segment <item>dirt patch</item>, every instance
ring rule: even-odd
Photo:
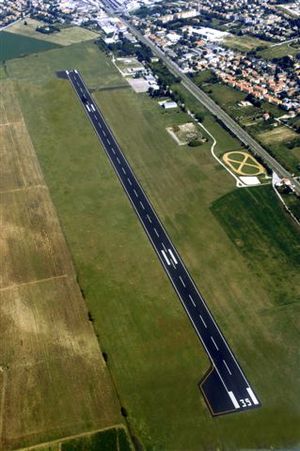
[[[179,125],[175,125],[171,127],[167,127],[166,129],[168,132],[176,142],[179,145],[186,145],[194,141],[204,142],[206,140],[205,139],[197,126],[197,125],[192,122],[191,122]]]

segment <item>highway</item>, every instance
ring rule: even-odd
[[[200,387],[213,416],[231,412],[238,412],[259,407],[261,403],[247,379],[213,317],[203,297],[197,288],[185,265],[163,226],[142,187],[135,175],[100,110],[95,103],[79,72],[75,70],[67,70],[66,75],[77,94],[79,100],[99,139],[114,170],[128,197],[135,212],[182,304],[184,309],[208,355],[212,366],[210,372],[202,382]]]
[[[200,102],[214,115],[228,127],[228,128],[237,138],[255,154],[261,157],[271,169],[277,173],[280,177],[284,177],[290,180],[295,189],[296,193],[300,195],[300,182],[294,178],[290,172],[288,171],[274,158],[253,138],[219,106],[186,75],[181,70],[179,66],[174,62],[160,49],[134,27],[126,21],[125,22],[130,30],[139,40],[150,48],[151,48],[152,52],[162,60],[171,72],[172,74],[181,79],[183,86]]]

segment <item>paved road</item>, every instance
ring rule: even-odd
[[[76,70],[66,71],[67,76],[76,92],[81,103],[98,136],[111,163],[144,229],[156,252],[162,265],[168,276],[190,320],[210,359],[212,366],[212,370],[200,385],[211,411],[213,415],[239,411],[259,407],[259,401],[227,343],[177,251],[164,228],[146,195],[114,137],[101,112],[94,102],[80,74]]]
[[[226,125],[239,140],[252,150],[253,153],[259,155],[268,165],[275,172],[281,177],[286,177],[291,181],[295,188],[296,192],[300,195],[300,182],[293,178],[292,174],[288,171],[274,158],[253,138],[238,124],[219,106],[187,76],[182,72],[179,66],[175,63],[149,39],[143,35],[134,27],[130,23],[126,22],[126,24],[133,34],[144,44],[151,48],[152,52],[163,60],[165,64],[176,77],[180,78],[184,87],[214,115]]]

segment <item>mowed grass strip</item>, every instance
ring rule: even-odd
[[[259,274],[251,268],[249,257],[240,252],[211,210],[212,203],[232,190],[235,183],[209,154],[210,142],[193,151],[183,146],[179,148],[165,130],[166,126],[187,119],[179,113],[163,113],[155,102],[145,96],[126,91],[101,91],[96,97],[128,158],[180,251],[246,373],[263,402],[263,408],[240,415],[211,419],[196,384],[208,367],[208,361],[127,199],[68,82],[54,80],[45,84],[21,83],[19,92],[24,113],[33,138],[70,246],[89,307],[95,319],[95,326],[106,351],[122,402],[128,410],[130,423],[135,433],[148,448],[177,449],[203,449],[225,447],[229,449],[295,445],[298,441],[299,408],[298,404],[299,392],[297,345],[299,326],[296,321],[297,304],[277,306],[278,286],[270,289],[265,279],[281,274],[276,259],[270,259],[269,275],[265,270]],[[220,138],[221,151],[240,149],[238,142],[224,135],[225,131],[216,123],[215,132]],[[273,198],[269,208],[286,227],[289,219],[276,209],[272,210]],[[40,69],[36,79],[45,75]],[[214,126],[214,119],[208,116],[209,123]],[[264,231],[259,223],[258,234]],[[292,268],[287,257],[285,264]]]
[[[45,41],[29,37],[27,37],[11,33],[4,31],[0,31],[0,61],[8,60],[33,53],[41,52],[60,47],[56,44]]]
[[[0,303],[0,449],[7,450],[96,428],[111,426],[120,422],[118,403],[92,327],[88,317],[88,312],[76,280],[72,261],[28,134],[15,93],[15,85],[6,81],[3,87],[2,106],[5,134],[1,137],[4,143],[1,167],[5,176],[1,181],[0,203],[1,231],[0,249],[1,253]]]

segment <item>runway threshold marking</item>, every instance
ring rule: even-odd
[[[233,404],[236,409],[240,408],[239,404],[233,392],[232,391],[228,391],[228,394]]]
[[[249,387],[246,388],[246,389],[252,400],[255,405],[258,405],[259,403],[259,402],[253,392],[251,388]]]

